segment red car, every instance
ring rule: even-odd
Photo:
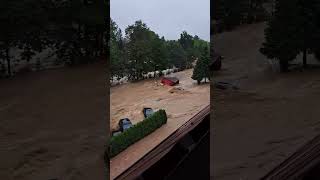
[[[166,85],[173,86],[177,84],[179,84],[179,79],[175,77],[164,77],[161,79],[161,83]]]

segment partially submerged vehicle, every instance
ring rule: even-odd
[[[143,113],[145,118],[146,118],[152,115],[154,112],[152,108],[143,108]]]
[[[112,136],[116,136],[122,133],[120,130],[116,130],[112,131]]]
[[[123,118],[125,119],[121,119],[119,122],[119,129],[122,133],[123,132],[132,127],[133,126],[131,122],[128,118]]]
[[[120,120],[118,124],[119,126],[120,127],[116,130],[113,130],[111,133],[112,136],[116,136],[120,134],[133,126],[132,122],[127,118],[124,118]]]
[[[173,86],[177,84],[179,84],[179,79],[175,77],[164,77],[161,79],[161,83],[165,85]]]

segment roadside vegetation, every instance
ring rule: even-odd
[[[213,2],[213,22],[212,20],[213,33],[219,33],[232,30],[238,26],[244,24],[251,24],[265,21],[267,22],[267,26],[265,30],[265,40],[260,48],[260,52],[270,59],[274,59],[278,62],[281,72],[285,72],[289,70],[290,62],[296,59],[302,53],[302,63],[304,68],[307,68],[308,61],[307,60],[308,54],[313,54],[318,59],[320,59],[320,49],[318,45],[320,38],[320,25],[319,21],[320,17],[320,3],[315,0],[301,1],[303,0],[240,0],[235,2],[231,0],[217,0]]]
[[[209,42],[200,39],[197,35],[193,36],[184,31],[180,34],[180,38],[177,40],[167,40],[163,37],[161,37],[140,20],[129,26],[125,30],[125,35],[123,38],[122,31],[112,19],[110,21],[110,44],[111,72],[110,81],[119,80],[124,77],[126,77],[131,81],[135,81],[144,79],[150,77],[148,73],[151,72],[155,72],[150,76],[155,77],[156,75],[161,76],[163,70],[171,69],[174,67],[182,70],[193,67],[194,62],[201,57],[206,47],[209,47]]]
[[[265,40],[260,51],[269,58],[278,60],[281,72],[288,72],[289,62],[297,58],[298,54],[303,54],[302,60],[304,69],[307,67],[307,54],[314,54],[317,59],[319,59],[319,46],[318,44],[320,40],[320,25],[319,21],[320,17],[320,2],[315,0],[302,1],[300,0],[282,0],[280,1],[276,1],[274,14],[268,22],[268,26],[265,30]]]
[[[210,81],[210,71],[209,67],[210,63],[210,56],[209,51],[210,53],[209,47],[204,47],[204,48],[201,55],[198,59],[194,68],[193,75],[192,74],[192,79],[196,80],[199,85],[204,78],[205,83],[208,78]]]
[[[36,55],[49,49],[51,53],[42,56],[35,64],[41,68],[42,61],[54,55],[56,64],[69,65],[92,62],[102,55],[106,54],[107,46],[107,2],[95,0],[77,0],[73,1],[69,0],[64,1],[44,0],[39,1],[33,0],[24,1],[14,0],[7,1],[0,0],[0,77],[11,77],[19,70],[15,69],[20,65],[22,61],[26,62],[24,69],[30,71],[31,62]]]
[[[132,144],[138,141],[151,133],[160,127],[167,122],[167,116],[165,110],[160,110],[151,115],[151,116],[136,124],[132,127],[128,129],[120,134],[116,136],[111,137],[109,147],[109,157],[111,158],[115,156],[124,150]]]

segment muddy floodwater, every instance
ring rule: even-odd
[[[134,124],[144,119],[142,111],[143,107],[149,107],[156,111],[160,109],[166,110],[169,120],[173,120],[180,117],[186,117],[196,111],[200,110],[200,108],[209,103],[210,93],[210,87],[208,83],[197,85],[196,81],[191,79],[193,69],[189,69],[184,71],[179,72],[168,75],[169,76],[173,76],[178,78],[180,82],[177,86],[165,86],[160,83],[160,79],[150,79],[138,82],[125,84],[117,86],[111,88],[110,92],[110,120],[110,127],[112,131],[118,128],[118,121],[123,118],[129,118]]]
[[[145,155],[170,135],[201,110],[209,105],[210,95],[210,87],[209,83],[204,83],[198,86],[195,80],[191,80],[193,69],[186,70],[169,75],[179,78],[180,83],[174,87],[161,85],[160,79],[151,79],[142,81],[135,83],[130,83],[118,86],[112,87],[110,98],[111,103],[110,115],[111,129],[117,129],[119,119],[124,118],[129,118],[134,124],[144,119],[142,111],[143,107],[148,107],[152,108],[156,111],[163,108],[167,113],[168,117],[167,123],[165,124],[154,132],[132,145],[122,152],[110,160],[110,179],[113,179],[122,173]]]

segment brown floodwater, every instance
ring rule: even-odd
[[[200,85],[197,85],[196,81],[191,79],[193,69],[189,69],[187,70],[171,74],[168,76],[174,76],[178,78],[180,82],[177,86],[165,86],[160,83],[160,79],[150,79],[138,82],[125,84],[113,87],[111,87],[110,96],[110,124],[111,131],[118,128],[118,121],[123,118],[129,118],[134,124],[144,119],[142,111],[143,107],[150,107],[156,111],[160,109],[166,110],[169,118],[172,119],[179,117],[187,116],[191,113],[198,110],[202,106],[209,103],[210,91],[209,83]]]
[[[208,82],[197,86],[197,82],[191,79],[193,69],[189,69],[184,71],[179,72],[169,75],[179,78],[180,83],[174,87],[161,85],[160,79],[151,79],[133,83],[129,83],[117,86],[111,88],[110,93],[110,120],[110,129],[117,129],[117,126],[119,119],[127,117],[135,124],[143,119],[142,107],[148,107],[152,108],[156,111],[159,109],[163,109],[167,112],[168,118],[167,123],[146,137],[132,145],[122,152],[110,160],[110,179],[113,179],[122,173],[169,136],[202,109],[209,105],[210,95],[210,85]]]

